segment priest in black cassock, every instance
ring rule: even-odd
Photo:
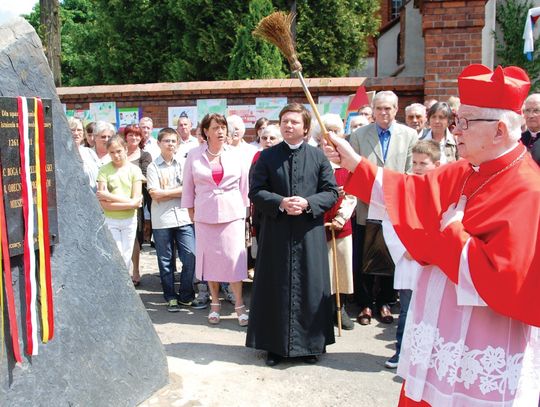
[[[254,205],[262,214],[259,244],[253,286],[246,346],[267,351],[266,365],[275,366],[282,358],[301,357],[308,363],[315,363],[325,350],[326,345],[334,343],[333,308],[330,293],[329,268],[323,214],[338,200],[338,190],[330,163],[321,151],[304,141],[310,128],[311,118],[309,111],[301,104],[295,103],[286,106],[280,113],[280,128],[284,141],[277,145],[262,151],[252,171],[249,196]]]

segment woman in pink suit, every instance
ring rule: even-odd
[[[227,130],[227,122],[224,116],[217,114],[206,114],[201,123],[202,137],[208,142],[189,152],[184,168],[182,200],[182,207],[187,208],[195,226],[196,242],[196,275],[198,279],[208,281],[212,301],[208,322],[215,325],[220,322],[219,282],[229,282],[236,299],[235,309],[240,326],[247,326],[248,318],[242,296],[242,280],[247,277],[247,254],[245,246],[245,217],[249,206],[248,193],[248,181],[247,166],[241,165],[243,161],[236,151],[226,146]]]

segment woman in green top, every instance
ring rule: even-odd
[[[102,166],[99,170],[97,181],[97,197],[104,211],[106,223],[129,270],[131,266],[131,259],[137,224],[136,212],[142,201],[142,184],[143,176],[140,168],[128,161],[126,142],[120,137],[114,136],[107,141],[107,151],[111,158],[111,162]]]

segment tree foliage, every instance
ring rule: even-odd
[[[507,0],[507,3],[497,3],[496,21],[500,28],[501,35],[495,35],[496,45],[496,54],[501,65],[506,66],[512,65],[521,67],[527,71],[532,83],[531,90],[540,91],[540,39],[536,39],[535,44],[535,50],[532,61],[529,61],[523,52],[524,46],[523,31],[524,23],[526,19],[528,10],[534,6],[528,1]]]
[[[169,0],[168,4],[169,12],[185,26],[182,34],[179,39],[181,52],[177,58],[168,65],[168,74],[177,78],[174,80],[216,80],[227,79],[228,68],[230,61],[230,52],[234,45],[236,36],[237,23],[247,11],[249,2],[242,0],[215,1],[209,0]]]
[[[228,69],[228,79],[280,78],[285,76],[283,69],[283,59],[278,49],[274,46],[252,35],[252,32],[262,18],[270,14],[274,11],[271,0],[251,0],[249,4],[249,11],[243,18],[242,24],[238,30],[235,44],[231,52],[232,56]]]
[[[272,46],[250,36],[258,20],[275,9],[287,10],[293,3],[297,5],[298,19],[297,27],[298,51],[306,76],[346,76],[350,69],[358,66],[359,60],[367,53],[367,37],[375,33],[379,23],[375,16],[378,5],[377,0],[335,0],[328,2],[309,0],[219,0],[65,0],[60,3],[62,46],[62,83],[67,86],[102,84],[145,83],[171,81],[216,80],[232,78],[282,77],[286,71],[279,51]],[[26,17],[42,37],[43,31],[39,25],[39,6],[36,6],[31,14]]]
[[[378,1],[360,0],[337,0],[325,2],[314,0],[297,0],[297,51],[306,76],[316,77],[331,76],[346,76],[351,69],[359,66],[361,58],[367,54],[368,46],[368,37],[376,34],[380,23],[377,13],[379,6]]]

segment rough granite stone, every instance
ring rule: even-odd
[[[132,284],[127,271],[105,224],[103,214],[89,186],[71,138],[71,134],[39,39],[32,27],[24,19],[16,18],[0,26],[0,96],[14,97],[19,96],[50,98],[53,104],[53,121],[60,244],[54,247],[52,263],[55,321],[55,337],[47,344],[39,343],[39,356],[25,357],[21,367],[14,364],[8,333],[6,312],[5,324],[4,351],[0,360],[0,406],[133,406],[144,400],[167,383],[167,362],[163,348],[144,307]],[[18,318],[20,328],[22,311],[19,285],[23,278],[20,258],[13,258],[13,280]],[[25,343],[20,339],[21,350]]]

